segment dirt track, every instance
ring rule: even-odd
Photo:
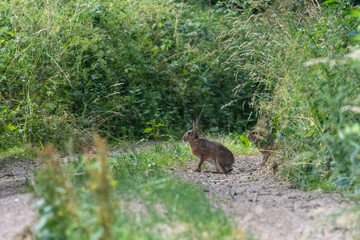
[[[350,207],[350,203],[338,194],[325,194],[319,191],[306,192],[291,188],[291,184],[281,181],[276,175],[267,172],[266,168],[260,169],[258,164],[260,163],[260,156],[247,156],[245,157],[238,157],[234,165],[234,170],[228,175],[205,172],[198,173],[193,171],[196,167],[196,163],[192,163],[187,170],[175,170],[175,174],[186,181],[193,182],[203,186],[208,195],[220,206],[226,211],[229,216],[235,220],[239,227],[261,240],[322,239],[326,240],[335,239],[353,239],[348,230],[347,223],[337,220],[336,215],[343,212]]]
[[[36,211],[31,199],[31,194],[27,193],[23,193],[25,189],[26,176],[32,173],[33,165],[32,163],[24,162],[3,164],[0,165],[0,240],[25,239],[31,239],[28,235],[29,231],[27,229],[31,227],[36,218]]]
[[[190,164],[187,169],[178,169],[174,171],[175,175],[186,181],[202,185],[210,198],[214,201],[215,205],[223,208],[239,227],[259,240],[324,239],[328,240],[335,239],[355,239],[350,233],[348,225],[350,225],[348,218],[337,219],[336,215],[345,211],[352,204],[338,194],[325,194],[319,191],[306,192],[291,188],[290,184],[280,180],[277,176],[271,173],[267,173],[265,168],[259,169],[260,156],[246,156],[237,158],[232,172],[227,175],[204,172],[199,173],[192,170],[196,168],[196,162]],[[18,164],[3,165],[0,168],[0,240],[23,239],[31,239],[26,234],[27,228],[31,227],[36,219],[36,211],[31,199],[31,195],[23,193],[26,176],[32,173],[34,166],[27,163],[25,167]]]

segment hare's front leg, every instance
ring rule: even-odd
[[[205,159],[206,158],[202,157],[201,156],[200,161],[196,170],[194,171],[199,172],[201,172],[201,167],[203,163],[205,160]]]

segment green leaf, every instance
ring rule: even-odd
[[[6,33],[10,35],[15,35],[15,31],[13,30],[10,31]]]
[[[9,124],[8,127],[9,130],[11,131],[15,130],[15,127],[13,125]]]
[[[347,187],[348,187],[351,183],[348,177],[339,177],[337,180],[332,183],[332,185],[338,188]]]
[[[250,146],[249,140],[247,138],[243,133],[241,136],[240,134],[240,140],[242,144],[248,147],[249,146]]]
[[[144,133],[148,133],[152,131],[153,129],[149,127],[145,129],[144,132]]]
[[[326,5],[327,5],[327,6],[338,2],[338,0],[328,0],[322,3]]]
[[[159,28],[163,27],[162,26],[162,23],[160,21],[158,24]]]

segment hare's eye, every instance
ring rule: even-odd
[[[191,132],[188,132],[188,136],[190,133]]]

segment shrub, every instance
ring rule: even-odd
[[[359,105],[359,81],[358,58],[350,60],[356,54],[349,51],[349,47],[357,43],[354,32],[358,24],[358,19],[353,18],[349,9],[351,1],[325,1],[321,6],[315,1],[285,1],[281,3],[277,2],[263,14],[253,15],[245,22],[241,21],[236,22],[231,30],[223,35],[225,49],[234,53],[225,64],[238,66],[238,71],[249,76],[249,81],[237,86],[236,90],[250,89],[242,93],[246,95],[251,94],[256,111],[262,123],[267,123],[268,131],[274,133],[280,147],[276,157],[283,160],[283,174],[291,179],[298,186],[314,188],[321,186],[328,188],[339,187],[359,186],[358,142],[359,138],[357,129],[360,119],[357,109]]]
[[[221,42],[217,38],[223,30],[231,27],[231,21],[224,18],[225,10],[212,7],[207,3],[192,1],[186,2],[151,0],[131,1],[51,1],[22,1],[8,0],[1,3],[0,21],[2,26],[0,34],[1,38],[1,58],[0,62],[1,82],[1,98],[0,109],[2,120],[0,132],[4,149],[19,143],[30,142],[36,145],[47,142],[52,142],[61,148],[62,142],[70,136],[80,145],[89,141],[90,132],[99,131],[104,135],[114,137],[137,138],[145,136],[143,132],[149,122],[163,123],[171,134],[176,134],[184,130],[194,116],[201,116],[203,128],[219,127],[220,131],[236,129],[241,131],[250,112],[247,105],[232,105],[224,108],[220,108],[232,100],[241,100],[231,94],[234,83],[234,71],[224,71],[225,66],[220,63],[226,58],[221,52]]]

